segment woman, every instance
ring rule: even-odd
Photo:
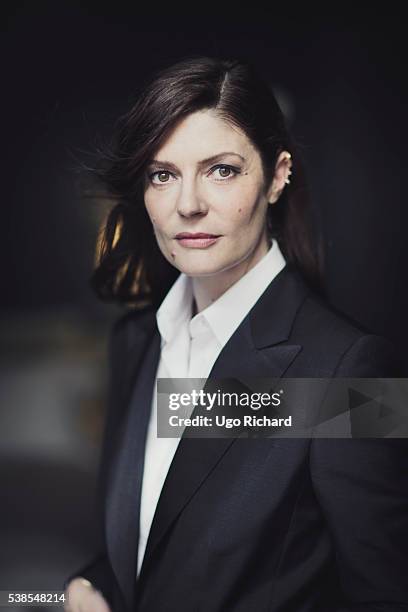
[[[119,124],[113,150],[100,174],[118,201],[108,219],[93,283],[100,297],[137,305],[114,325],[110,345],[111,385],[100,476],[101,539],[97,558],[66,582],[70,610],[116,611],[269,611],[408,610],[408,596],[403,568],[407,558],[407,485],[402,476],[408,457],[402,440],[271,438],[176,439],[156,437],[156,378],[323,377],[382,377],[396,375],[395,364],[385,339],[364,332],[328,308],[317,295],[321,276],[309,219],[308,201],[300,162],[279,106],[268,88],[246,62],[193,57],[156,74],[143,88],[135,105]]]

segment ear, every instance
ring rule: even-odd
[[[275,170],[273,179],[267,191],[268,202],[271,204],[275,203],[279,198],[283,191],[286,185],[290,183],[290,179],[292,164],[291,154],[287,151],[282,151],[279,155],[275,166]]]

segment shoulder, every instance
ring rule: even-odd
[[[336,309],[313,292],[309,291],[297,313],[291,333],[291,342],[301,345],[304,352],[322,366],[323,376],[364,377],[400,377],[401,366],[397,354],[396,347],[387,339],[379,335],[372,333],[362,325]]]
[[[336,309],[322,298],[313,292],[309,291],[297,313],[293,328],[292,333],[305,341],[309,341],[313,338],[316,341],[333,343],[336,345],[348,345],[364,335],[371,333],[361,325]]]
[[[118,352],[122,352],[131,347],[137,340],[143,336],[148,335],[154,330],[156,321],[156,311],[153,306],[149,305],[140,308],[130,308],[120,314],[112,323],[109,331],[108,340],[108,351],[113,359]]]
[[[148,305],[138,308],[129,308],[120,314],[114,321],[111,328],[112,335],[119,334],[124,330],[136,326],[143,327],[150,324],[155,320],[156,310],[152,305]]]

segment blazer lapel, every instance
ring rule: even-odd
[[[307,288],[291,268],[287,265],[272,282],[221,351],[208,378],[234,378],[242,380],[249,378],[280,378],[301,350],[301,346],[287,343],[296,314],[307,293]],[[196,491],[209,475],[237,438],[193,438],[182,437],[178,446],[163,487],[150,531],[140,576],[139,587],[152,561],[160,543],[167,532]]]

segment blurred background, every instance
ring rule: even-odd
[[[96,472],[107,392],[106,342],[111,325],[124,308],[99,302],[88,285],[98,232],[110,203],[97,196],[94,183],[80,169],[81,160],[87,162],[99,139],[109,138],[116,117],[128,108],[139,81],[153,70],[190,54],[244,56],[253,61],[273,88],[304,153],[317,221],[325,238],[327,291],[332,304],[366,327],[393,340],[408,369],[408,359],[403,349],[408,341],[407,227],[408,223],[405,188],[405,37],[402,16],[366,13],[330,14],[277,10],[251,12],[251,7],[200,6],[195,15],[184,14],[171,5],[144,10],[84,1],[12,2],[2,4],[2,167],[4,171],[1,194],[2,262],[0,317],[1,344],[0,357],[0,590],[62,590],[64,580],[92,556],[94,537],[92,514]]]

